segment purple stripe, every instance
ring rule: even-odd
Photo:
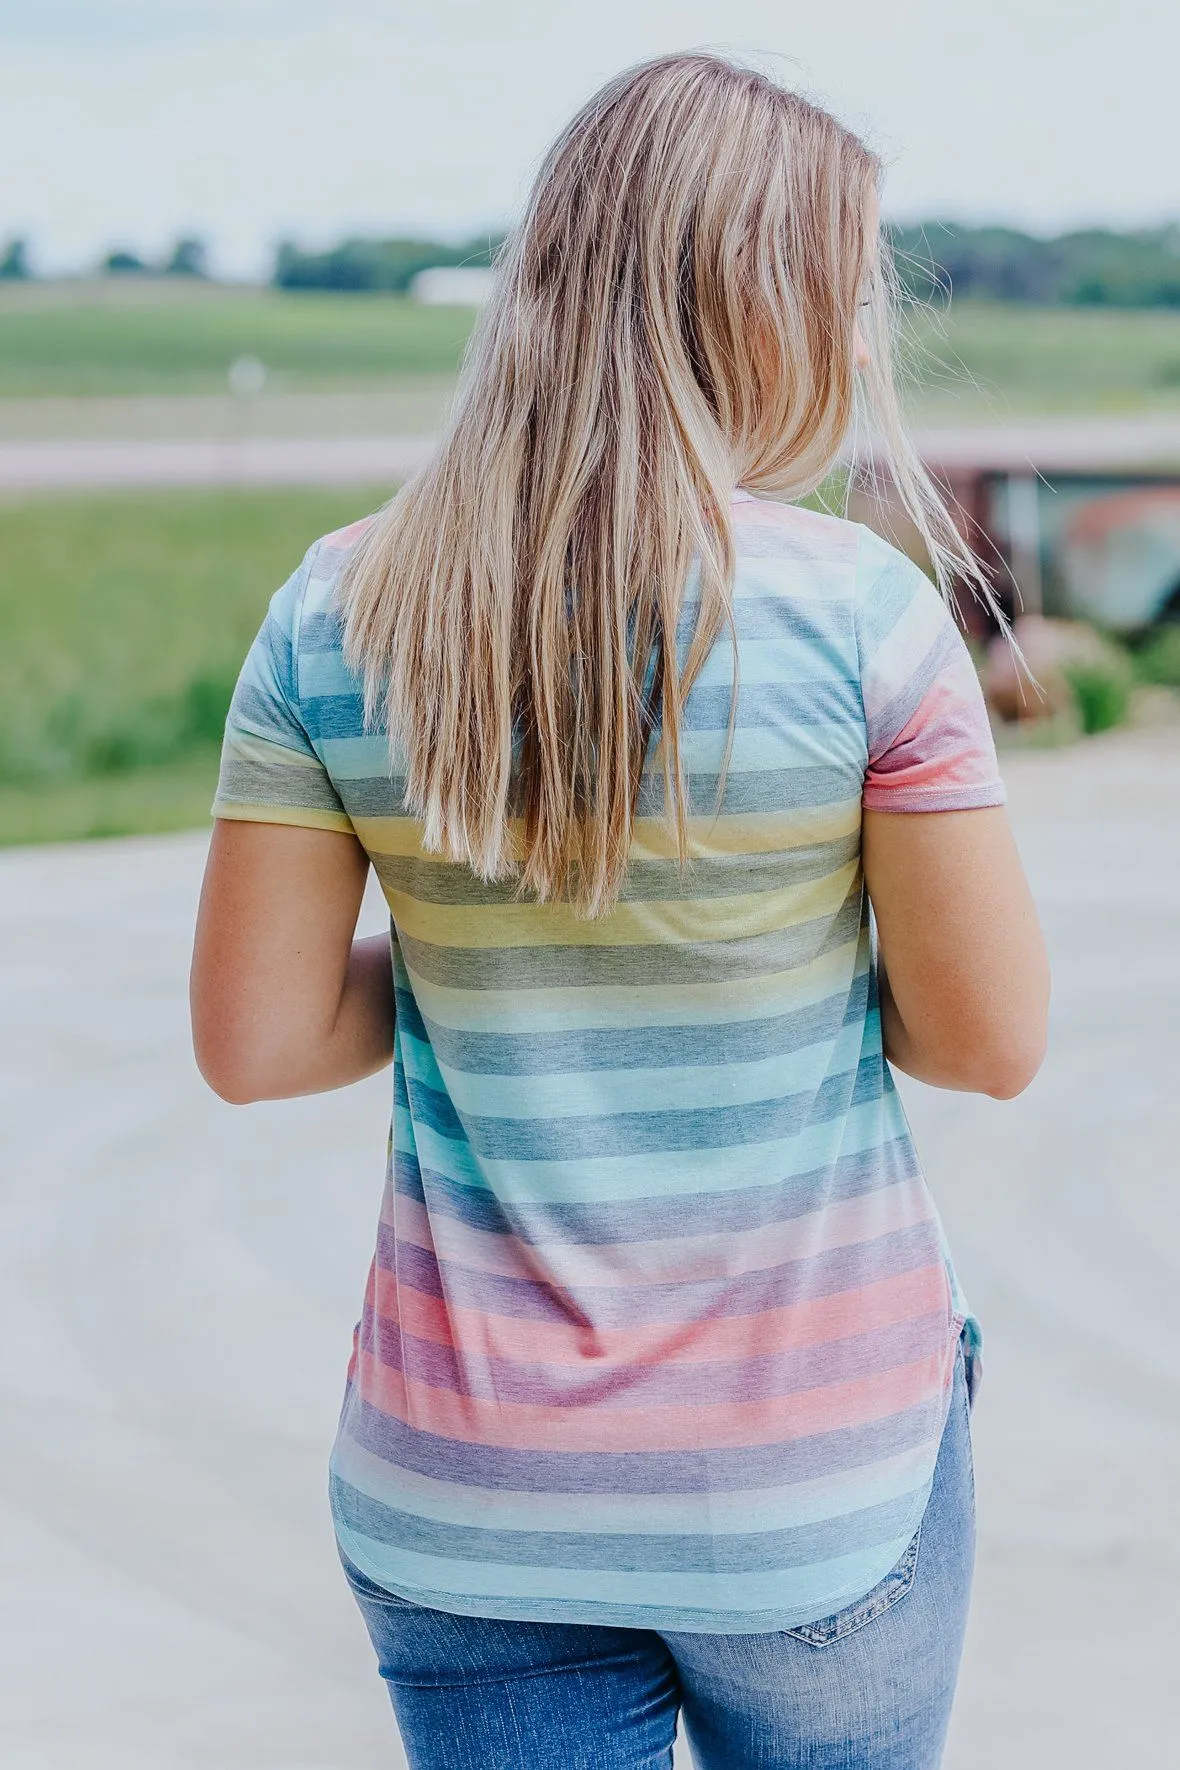
[[[341,1423],[342,1434],[375,1457],[415,1473],[457,1485],[540,1494],[664,1494],[721,1493],[784,1487],[876,1464],[937,1440],[945,1412],[945,1397],[941,1392],[912,1408],[878,1420],[773,1444],[667,1452],[608,1452],[521,1450],[463,1442],[413,1427],[371,1406],[353,1386],[347,1393]]]
[[[936,1354],[946,1341],[947,1317],[943,1309],[868,1332],[776,1353],[723,1362],[632,1364],[603,1368],[605,1361],[563,1366],[471,1354],[405,1333],[396,1322],[379,1318],[367,1307],[361,1327],[360,1345],[383,1365],[427,1386],[478,1399],[540,1406],[627,1409],[655,1406],[723,1406],[774,1399],[884,1373]]]
[[[932,1219],[869,1240],[726,1279],[674,1284],[643,1283],[631,1286],[584,1286],[575,1288],[483,1272],[444,1260],[413,1243],[398,1243],[390,1225],[379,1225],[377,1264],[396,1275],[398,1283],[448,1303],[487,1314],[571,1324],[591,1330],[635,1327],[650,1323],[688,1323],[709,1319],[752,1316],[810,1299],[860,1287],[924,1267],[942,1257],[937,1228]]]

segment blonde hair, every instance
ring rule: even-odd
[[[690,847],[681,740],[685,699],[712,647],[731,622],[733,487],[796,500],[816,490],[838,461],[854,420],[857,319],[873,359],[861,378],[872,423],[902,501],[923,535],[940,586],[983,575],[903,433],[891,369],[892,295],[888,255],[869,223],[881,167],[871,152],[829,114],[756,71],[710,53],[684,53],[652,60],[614,77],[570,122],[547,153],[521,219],[498,257],[494,291],[473,332],[451,415],[436,455],[375,519],[348,561],[340,588],[347,658],[364,677],[367,720],[385,720],[426,849],[468,865],[486,881],[514,877],[540,900],[565,896],[589,916],[609,910],[624,880],[643,765],[657,733],[667,822],[682,865]],[[693,562],[697,567],[695,626],[681,667],[675,635]]]

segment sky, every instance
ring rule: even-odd
[[[629,62],[672,49],[707,46],[752,55],[864,134],[888,164],[884,209],[896,219],[1003,220],[1041,232],[1092,222],[1126,226],[1180,219],[1180,167],[1176,123],[1180,89],[1180,8],[1169,0],[852,0],[805,7],[787,0],[118,0],[0,0],[0,236],[27,235],[36,268],[49,273],[83,269],[116,244],[153,256],[182,232],[206,237],[215,269],[230,276],[264,276],[280,237],[320,246],[351,233],[421,232],[451,238],[505,224],[516,211],[548,140],[599,83]]]

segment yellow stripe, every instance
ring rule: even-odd
[[[758,814],[752,813],[689,820],[690,853],[695,859],[717,854],[757,854],[781,852],[837,840],[860,830],[861,805],[859,796],[830,806],[797,808],[787,812]],[[663,819],[636,819],[631,853],[636,858],[676,858],[675,845]]]
[[[859,797],[830,806],[798,809],[776,814],[746,814],[689,820],[689,842],[691,857],[704,859],[717,854],[758,854],[784,852],[839,839],[860,830],[861,808]],[[422,823],[414,818],[362,817],[355,819],[356,834],[371,854],[439,860],[441,856],[422,847]],[[635,859],[676,859],[675,845],[662,819],[643,818],[636,820],[630,856]],[[510,827],[517,834],[520,827],[515,821]]]
[[[592,1025],[608,1028],[671,1025],[739,1020],[804,1007],[848,986],[870,961],[866,930],[856,938],[792,970],[758,977],[679,985],[594,985],[553,989],[470,990],[434,983],[412,972],[414,995],[430,1019],[459,1031],[478,1032],[511,1030],[524,1023],[530,1032],[573,1030]]]
[[[316,756],[292,749],[276,741],[266,739],[254,733],[235,727],[227,732],[226,755],[229,762],[252,762],[261,764],[269,768],[288,766],[323,774],[323,765]]]
[[[457,905],[430,903],[390,887],[384,891],[399,932],[438,946],[470,950],[511,947],[665,945],[676,943],[734,940],[772,933],[836,913],[858,881],[860,860],[855,859],[825,877],[773,891],[699,899],[624,902],[598,921],[577,916],[567,902]]]
[[[270,805],[253,805],[216,798],[210,814],[217,819],[301,827],[354,835],[353,826],[345,814],[328,809],[317,809]]]

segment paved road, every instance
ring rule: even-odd
[[[19,493],[26,491],[230,485],[357,485],[400,480],[416,470],[429,455],[433,440],[427,435],[362,435],[335,437],[276,437],[116,440],[0,442],[0,492]]]
[[[204,1092],[190,1065],[183,1009],[187,944],[204,841],[188,836],[0,856],[0,954],[12,1006],[3,1023],[5,1158],[0,1217],[0,1751],[11,1770],[384,1770],[401,1763],[359,1625],[335,1571],[323,1497],[324,1462],[379,1197],[386,1104],[381,1078],[343,1097],[233,1111]],[[912,1115],[968,1288],[988,1330],[987,1374],[976,1426],[981,1550],[975,1614],[947,1770],[1093,1770],[1164,1761],[1175,1745],[1174,1669],[1180,1648],[1180,1365],[1173,1340],[1180,1275],[1180,1091],[1175,1056],[1180,987],[1180,734],[1163,731],[1012,759],[1008,772],[1022,838],[1056,960],[1055,1047],[1036,1088],[1008,1107],[909,1089]]]
[[[396,481],[416,470],[428,456],[434,440],[428,432],[361,432],[330,435],[270,434],[277,418],[263,409],[257,419],[219,417],[224,403],[191,401],[192,417],[184,419],[181,401],[157,402],[161,413],[108,413],[111,425],[149,430],[169,418],[188,435],[95,436],[92,417],[77,414],[87,433],[75,439],[42,435],[46,418],[29,410],[25,421],[40,425],[29,439],[15,440],[6,431],[18,419],[0,417],[0,493],[19,494],[27,491],[160,486],[357,484]],[[1180,462],[1180,424],[1174,418],[1149,416],[1122,420],[1013,420],[1005,423],[921,429],[915,439],[924,456],[944,468],[1033,464],[1045,471],[1175,468]],[[315,401],[288,401],[291,429],[310,422]],[[245,435],[239,430],[256,421],[266,433]],[[205,434],[211,423],[226,424],[225,434]]]

